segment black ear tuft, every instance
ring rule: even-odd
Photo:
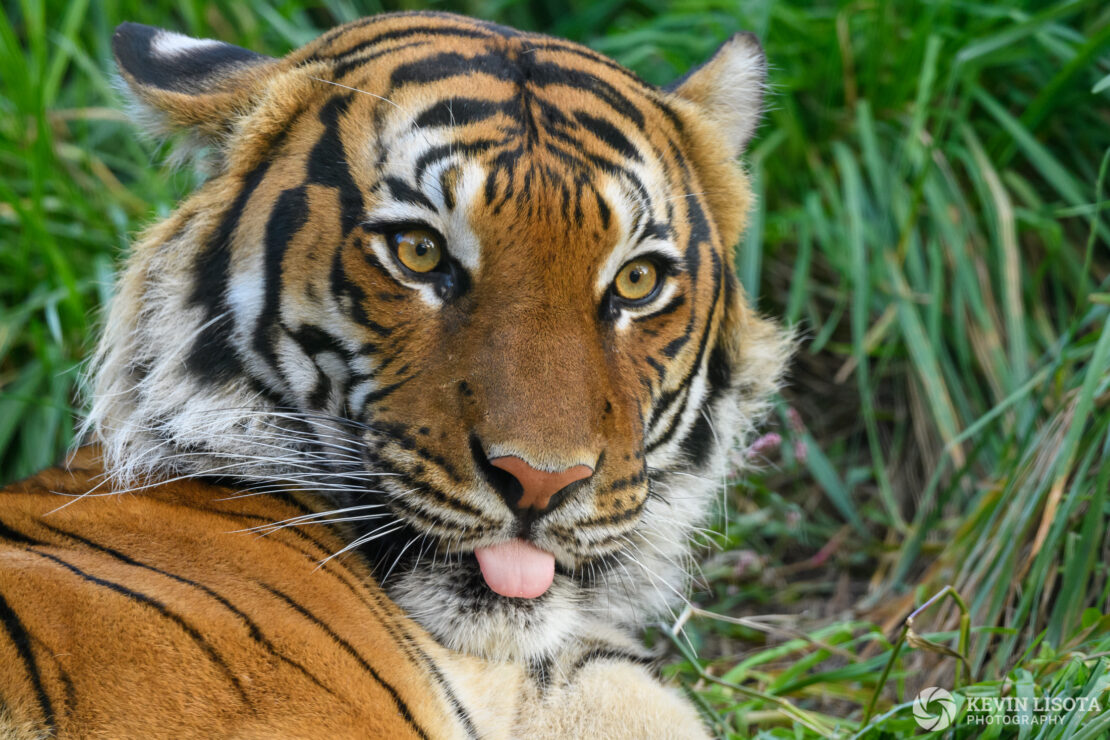
[[[120,68],[131,85],[145,86],[169,92],[199,95],[219,91],[237,69],[269,61],[271,58],[231,44],[209,39],[197,39],[174,32],[145,25],[127,22],[118,26],[112,38],[113,51]]]

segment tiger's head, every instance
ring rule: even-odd
[[[220,475],[251,491],[294,486],[323,495],[390,595],[447,646],[491,658],[540,659],[596,621],[633,625],[666,607],[684,587],[689,537],[704,520],[723,483],[726,453],[745,439],[779,380],[789,342],[748,306],[735,274],[733,252],[752,200],[737,159],[758,122],[766,64],[752,36],[734,35],[709,61],[666,90],[651,86],[609,59],[577,44],[436,12],[373,16],[338,28],[281,59],[145,26],[125,24],[116,31],[113,48],[135,112],[151,131],[181,135],[207,162],[211,177],[177,211],[138,240],[120,282],[94,366],[91,425],[114,475]]]

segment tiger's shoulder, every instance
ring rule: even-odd
[[[64,467],[49,470],[0,493],[0,614],[7,639],[0,639],[0,696],[61,736],[94,734],[101,728],[118,736],[149,736],[152,717],[165,735],[251,734],[279,728],[284,736],[360,736],[419,737],[465,736],[469,720],[448,680],[436,671],[435,646],[382,595],[356,559],[326,558],[343,547],[338,535],[326,526],[287,527],[263,537],[258,526],[311,514],[311,498],[288,495],[236,496],[235,491],[197,479],[186,479],[114,495],[106,485],[94,450],[84,449]]]

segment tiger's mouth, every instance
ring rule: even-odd
[[[558,536],[536,532],[530,524],[512,521],[488,544],[490,537],[474,532],[470,536],[448,537],[425,530],[398,510],[391,515],[392,525],[378,524],[371,532],[388,527],[388,532],[381,536],[368,537],[357,547],[367,560],[378,582],[388,590],[403,575],[427,567],[466,568],[480,574],[488,590],[500,596],[515,599],[535,599],[545,595],[557,577],[584,586],[590,585],[596,575],[613,569],[623,548],[620,543],[635,533],[635,526],[598,542],[597,546],[571,551]],[[550,527],[561,532],[573,529],[573,522],[567,526]]]
[[[578,525],[576,518],[559,517],[558,522],[530,513],[506,514],[491,531],[460,529],[451,536],[425,528],[420,520],[410,518],[405,508],[392,509],[390,519],[394,525],[377,523],[371,532],[385,528],[385,535],[368,537],[358,548],[367,559],[378,582],[389,591],[405,578],[426,569],[453,571],[474,590],[480,584],[489,595],[517,601],[535,600],[545,596],[557,581],[580,587],[590,587],[602,575],[616,567],[623,545],[638,529],[634,524],[589,543],[571,540]],[[389,502],[388,495],[378,501]]]

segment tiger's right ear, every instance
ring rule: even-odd
[[[710,59],[666,88],[670,91],[696,104],[721,136],[727,158],[735,158],[744,150],[756,130],[762,111],[767,65],[763,50],[756,36],[750,33],[737,33],[719,47]]]
[[[264,82],[276,69],[278,60],[218,40],[196,39],[171,31],[134,23],[124,23],[117,27],[112,40],[113,51],[138,123],[151,134],[161,137],[185,130],[200,138],[199,145],[216,143],[230,132],[232,123],[237,117],[249,111]]]

